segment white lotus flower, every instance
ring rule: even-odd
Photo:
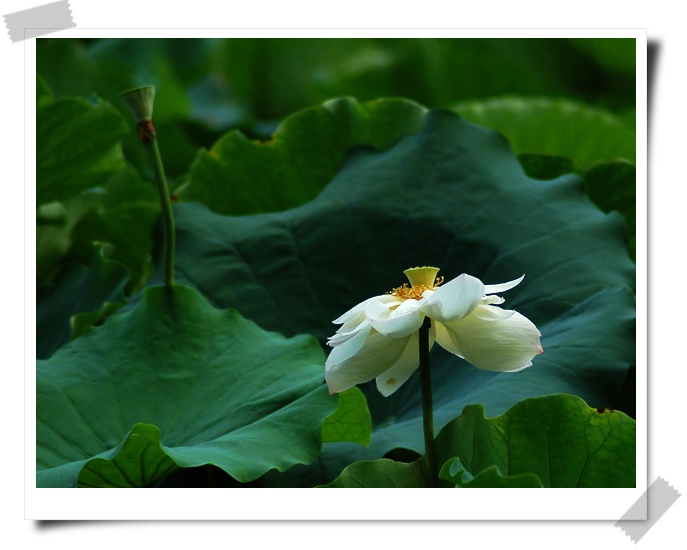
[[[342,325],[327,343],[333,348],[326,362],[325,375],[330,395],[376,378],[377,389],[385,396],[391,395],[406,381],[419,366],[419,330],[427,316],[430,320],[430,347],[436,342],[448,351],[468,361],[478,368],[493,371],[518,371],[531,366],[533,357],[543,352],[540,342],[540,332],[532,322],[519,313],[497,307],[504,299],[494,295],[508,290],[519,284],[524,277],[503,284],[485,285],[477,278],[464,274],[441,286],[443,278],[436,278],[439,268],[421,267],[404,271],[410,282],[386,294],[365,300],[334,321]]]

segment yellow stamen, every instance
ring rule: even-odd
[[[408,278],[411,284],[410,288],[406,282],[401,286],[395,288],[387,294],[398,297],[404,300],[409,299],[421,300],[423,293],[427,290],[433,290],[444,282],[444,277],[435,277],[440,269],[432,267],[417,267],[403,271]]]

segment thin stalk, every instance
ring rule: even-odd
[[[155,86],[144,86],[126,91],[120,94],[121,99],[130,109],[137,121],[136,132],[139,139],[150,151],[160,200],[163,221],[164,241],[163,271],[164,283],[168,288],[174,285],[174,269],[175,231],[172,207],[162,161],[157,141],[156,130],[152,119],[155,93]]]
[[[419,348],[421,391],[423,422],[423,427],[425,447],[425,458],[427,467],[429,474],[429,483],[430,487],[439,487],[435,439],[434,438],[433,407],[429,352],[429,331],[431,324],[429,317],[425,317],[423,324],[420,329],[419,334]]]
[[[165,176],[164,169],[155,132],[150,136],[150,140],[146,145],[150,149],[153,163],[160,200],[162,212],[164,237],[164,247],[163,266],[164,282],[166,286],[170,286],[174,285],[175,228],[171,201]]]

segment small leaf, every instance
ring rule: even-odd
[[[167,475],[178,468],[174,461],[165,453],[160,443],[160,431],[156,426],[140,423],[135,425],[121,445],[103,457],[93,459],[87,462],[79,474],[78,487],[147,487],[157,480]]]
[[[331,483],[321,487],[328,488],[427,488],[427,483],[421,460],[409,464],[397,462],[387,459],[357,462],[345,468],[343,472]]]
[[[365,396],[356,386],[339,394],[339,405],[334,414],[324,420],[323,427],[323,442],[353,442],[361,445],[368,446],[370,442],[372,423],[370,414]]]
[[[456,457],[449,460],[444,464],[439,473],[440,478],[453,484],[459,488],[539,488],[543,487],[541,481],[536,475],[527,473],[513,476],[504,476],[499,470],[497,466],[492,466],[482,471],[476,476],[473,477],[462,465],[459,458]]]
[[[476,477],[485,470],[494,467],[508,476],[531,474],[537,475],[545,487],[635,487],[635,472],[636,434],[635,421],[618,411],[591,408],[582,399],[570,395],[559,394],[523,400],[498,418],[486,419],[483,405],[471,405],[466,407],[462,415],[446,425],[437,436],[437,448],[441,463],[458,455],[463,465]]]
[[[462,415],[446,425],[436,438],[439,463],[443,463],[439,477],[453,486],[462,488],[587,487],[635,487],[635,422],[619,411],[592,409],[576,396],[559,394],[546,397],[527,399],[516,404],[503,415],[493,419],[485,418],[483,405],[467,406]],[[427,487],[423,458],[409,464],[386,459],[357,462],[347,467],[328,487]]]

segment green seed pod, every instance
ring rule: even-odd
[[[155,93],[155,86],[146,86],[126,91],[119,95],[132,111],[138,122],[140,122],[152,120],[153,108]]]

